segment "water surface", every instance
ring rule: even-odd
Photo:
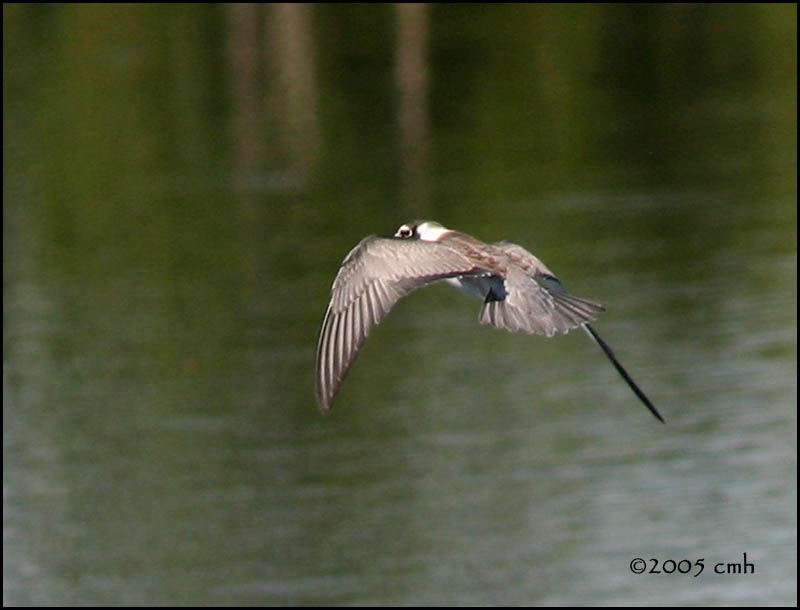
[[[796,604],[796,6],[442,6],[416,17],[387,6],[316,6],[308,14],[266,7],[84,6],[4,6],[3,404],[4,446],[4,604],[445,605],[707,605]],[[588,339],[577,332],[549,340],[494,331],[476,324],[480,304],[442,285],[403,300],[367,344],[328,417],[319,416],[313,398],[313,352],[331,281],[343,257],[365,234],[386,233],[420,215],[488,240],[511,239],[533,250],[578,295],[608,304],[596,327],[666,417],[666,426],[654,421]],[[426,79],[418,90],[403,89],[397,40],[421,35]],[[634,574],[633,559],[705,561],[703,574]],[[745,552],[754,574],[714,574],[714,565],[741,562]]]

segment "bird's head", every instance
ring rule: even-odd
[[[444,227],[439,222],[424,220],[418,220],[401,225],[393,237],[404,239],[416,239],[434,242],[438,241],[447,233],[451,231]]]

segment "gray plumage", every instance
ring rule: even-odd
[[[345,258],[332,286],[330,302],[322,325],[316,353],[316,395],[322,412],[330,410],[341,383],[367,337],[401,298],[418,288],[439,280],[444,280],[484,300],[479,318],[480,323],[515,332],[551,336],[581,327],[600,345],[631,387],[657,417],[661,417],[588,324],[606,309],[601,304],[568,294],[558,279],[539,259],[519,245],[508,242],[486,244],[466,234],[448,230],[433,221],[417,221],[400,227],[394,237],[370,236],[361,241]]]
[[[381,322],[398,300],[415,289],[435,281],[477,272],[475,264],[456,251],[434,242],[369,236],[360,242],[346,257],[332,286],[330,302],[322,325],[316,357],[316,389],[318,402],[322,411],[328,411],[344,377],[370,332]]]

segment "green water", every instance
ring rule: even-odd
[[[3,366],[4,604],[437,605],[707,605],[796,604],[796,421],[797,205],[796,6],[573,6],[459,5],[434,7],[408,31],[423,35],[423,101],[405,97],[396,68],[403,16],[392,5],[317,5],[307,11],[213,6],[4,6]],[[528,247],[562,278],[573,293],[608,305],[596,327],[668,420],[661,426],[637,401],[598,350],[580,333],[548,339],[499,332],[477,325],[480,304],[446,287],[432,287],[401,302],[366,345],[327,418],[316,411],[313,388],[314,349],[330,285],[343,257],[365,234],[389,233],[414,216],[431,218],[490,242],[506,238]],[[706,561],[703,574],[634,574],[628,565],[635,559]],[[714,564],[742,561],[745,552],[754,574],[714,574]]]

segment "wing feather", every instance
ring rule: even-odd
[[[424,285],[444,278],[484,273],[474,262],[456,250],[441,243],[371,236],[361,241],[345,258],[331,289],[331,299],[321,328],[316,355],[316,397],[321,410],[325,412],[329,411],[343,379],[368,336],[403,296]]]

